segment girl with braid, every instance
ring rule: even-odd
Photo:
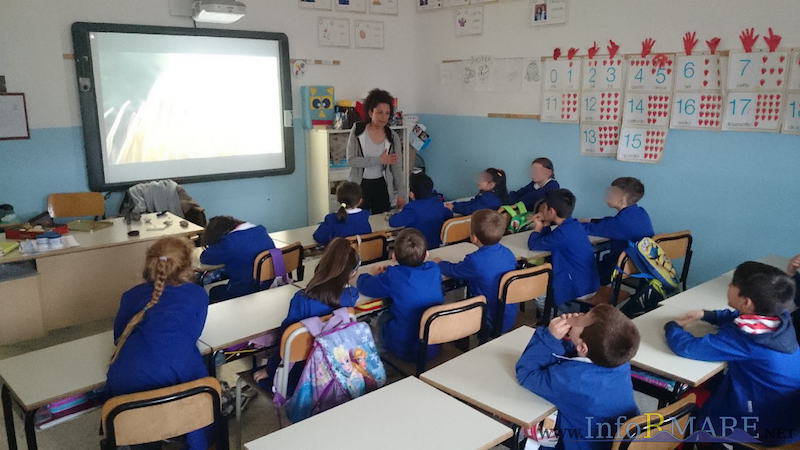
[[[187,239],[168,237],[159,240],[148,249],[143,276],[146,282],[131,289],[123,294],[114,324],[115,347],[108,372],[106,389],[110,396],[146,391],[191,381],[208,376],[208,372],[196,344],[205,324],[209,300],[208,296],[202,287],[192,282],[191,245]],[[187,434],[187,444],[190,449],[207,449],[206,429]]]

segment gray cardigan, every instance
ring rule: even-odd
[[[360,184],[363,176],[364,168],[382,165],[379,157],[364,157],[363,150],[359,139],[366,129],[363,123],[356,123],[351,130],[347,144],[347,154],[348,164],[351,168],[350,175],[350,181]],[[390,197],[389,202],[394,205],[395,200],[398,195],[403,197],[407,197],[407,183],[404,176],[402,148],[399,146],[400,140],[399,136],[392,130],[387,128],[391,134],[389,138],[391,142],[388,152],[389,154],[398,153],[398,163],[390,165],[383,165],[383,171]],[[359,128],[364,127],[363,129],[357,130],[357,126]],[[362,133],[356,134],[358,130]]]

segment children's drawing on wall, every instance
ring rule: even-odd
[[[495,57],[490,90],[494,92],[516,92],[520,90],[522,81],[523,63],[523,58],[496,58]]]
[[[483,31],[483,26],[484,10],[482,6],[477,7],[461,8],[455,10],[455,35],[461,37],[459,36],[480,35]]]
[[[488,91],[490,86],[491,77],[493,62],[493,57],[485,55],[471,57],[464,65],[463,78],[463,82],[464,90],[477,92],[480,91]]]

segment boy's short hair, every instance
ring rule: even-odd
[[[394,252],[395,258],[400,265],[415,267],[421,265],[425,260],[428,246],[425,237],[419,230],[412,228],[406,228],[399,233],[395,241],[395,245]]]
[[[565,219],[571,217],[576,203],[576,199],[573,193],[567,189],[562,188],[546,192],[544,196],[543,201],[549,208],[553,208],[559,217]]]
[[[634,323],[618,309],[610,305],[602,304],[591,309],[589,313],[592,324],[583,329],[580,337],[586,344],[588,348],[588,357],[593,363],[603,367],[614,368],[628,362],[637,352],[640,340],[640,335]]]
[[[410,180],[410,190],[414,195],[415,199],[424,199],[433,196],[434,183],[430,177],[423,173],[420,173],[411,175]]]
[[[639,179],[632,177],[619,177],[612,182],[611,186],[615,187],[621,190],[631,204],[636,203],[644,196],[645,190],[643,183]]]
[[[778,316],[785,310],[794,299],[796,288],[793,281],[782,270],[770,265],[753,261],[748,261],[741,264],[735,269],[731,284],[739,288],[740,296],[749,298],[755,306],[755,313],[761,315]]]
[[[506,221],[497,211],[488,209],[483,209],[472,214],[471,219],[471,234],[475,236],[483,245],[493,245],[499,242],[505,233],[506,227]]]

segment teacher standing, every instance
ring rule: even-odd
[[[351,130],[347,145],[347,153],[348,163],[351,168],[350,180],[361,185],[363,202],[360,207],[374,214],[390,211],[393,201],[398,207],[403,205],[405,188],[402,152],[399,136],[388,126],[390,118],[394,115],[393,98],[389,92],[379,89],[372,89],[363,103],[367,122],[357,122]]]

